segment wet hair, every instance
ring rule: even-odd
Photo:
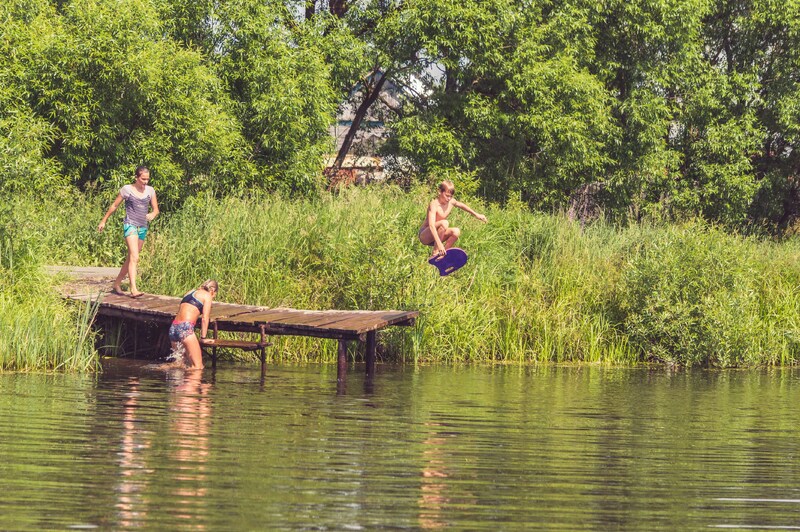
[[[453,182],[448,180],[443,180],[438,186],[438,190],[441,192],[452,191],[453,193],[455,192],[455,188]]]
[[[144,172],[148,172],[149,174],[149,168],[146,166],[141,165],[143,166],[138,166],[135,171],[135,175],[137,178]]]
[[[208,279],[199,287],[202,289],[210,292],[211,291],[218,292],[218,282],[212,279]]]

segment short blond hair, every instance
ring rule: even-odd
[[[455,187],[452,181],[448,180],[444,180],[438,185],[438,189],[440,192],[444,192],[449,191],[454,193],[455,191]]]

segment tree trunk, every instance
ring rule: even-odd
[[[338,18],[342,18],[346,13],[349,7],[347,0],[330,0],[329,7],[330,13]]]
[[[387,78],[385,73],[381,74],[377,68],[374,72],[374,76],[380,76],[371,88],[365,85],[365,93],[364,98],[356,111],[351,125],[345,137],[332,167],[333,171],[336,172],[341,168],[346,156],[349,151],[362,122],[371,106],[377,99]]]

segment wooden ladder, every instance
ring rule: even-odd
[[[212,324],[212,337],[211,341],[201,340],[201,346],[205,348],[210,348],[212,361],[212,368],[216,368],[217,356],[217,348],[227,348],[240,349],[246,351],[259,351],[259,356],[261,363],[261,368],[262,374],[265,373],[265,348],[273,344],[268,341],[265,329],[266,325],[263,324],[259,326],[260,332],[260,337],[258,341],[253,341],[234,339],[218,339],[219,334],[218,325],[215,320]]]

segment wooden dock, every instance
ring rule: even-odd
[[[273,308],[216,302],[212,305],[210,330],[275,335],[311,336],[339,340],[338,353],[339,371],[346,370],[347,341],[357,341],[365,344],[365,358],[367,375],[374,374],[377,344],[377,331],[390,326],[412,326],[419,311],[391,311],[300,310],[289,308]],[[65,294],[68,299],[86,302],[98,302],[98,315],[136,321],[163,324],[167,328],[177,312],[181,298],[161,295],[146,294],[139,298],[109,293],[83,293]],[[264,367],[262,354],[262,372]]]

